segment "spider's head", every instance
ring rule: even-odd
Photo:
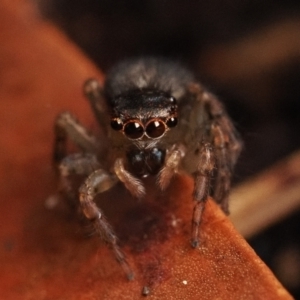
[[[151,89],[146,90],[134,90],[121,95],[111,101],[112,105],[111,127],[114,130],[122,132],[127,138],[131,140],[154,139],[158,139],[164,136],[169,129],[177,125],[177,106],[175,98],[165,92]]]

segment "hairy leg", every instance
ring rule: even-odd
[[[213,124],[211,129],[212,133],[216,162],[218,169],[215,180],[215,185],[214,192],[213,196],[220,205],[224,212],[227,214],[229,213],[228,205],[228,201],[231,181],[232,173],[229,155],[228,146],[228,136],[226,136],[219,124]]]
[[[97,160],[95,155],[82,153],[78,153],[67,156],[63,159],[59,165],[60,177],[60,190],[66,195],[69,200],[74,201],[78,197],[77,192],[73,189],[70,177],[72,175],[89,175],[79,189],[79,200],[80,208],[84,216],[92,225],[96,233],[112,250],[118,263],[122,266],[129,280],[133,279],[133,273],[122,251],[117,243],[117,238],[112,228],[105,218],[101,210],[94,201],[96,195],[110,189],[118,182],[118,178],[114,175],[108,173],[102,169],[100,169],[100,165]]]
[[[161,189],[165,190],[169,184],[173,176],[177,171],[180,163],[185,154],[185,150],[184,146],[180,144],[181,145],[173,145],[173,147],[172,148],[168,150],[165,160],[164,165],[160,172],[158,176],[158,183]]]
[[[141,181],[132,175],[126,170],[125,171],[124,163],[123,159],[120,158],[115,161],[114,168],[115,173],[120,181],[124,183],[125,186],[134,197],[140,198],[144,196],[145,194],[145,189]]]
[[[198,84],[192,84],[189,88],[191,93],[193,94],[198,102],[203,104],[203,109],[207,112],[208,118],[209,126],[204,137],[204,140],[211,143],[212,145],[215,157],[216,177],[214,184],[214,200],[219,203],[224,212],[228,213],[228,197],[233,169],[241,150],[242,146],[239,136],[233,125],[222,104],[214,95],[210,93]]]
[[[228,159],[227,157],[228,162],[227,162],[230,167],[231,172],[237,160],[242,149],[242,143],[240,139],[239,135],[220,101],[212,94],[206,91],[202,94],[202,99],[205,103],[205,107],[210,115],[212,123],[212,134],[214,139],[214,130],[213,126],[219,126],[219,131],[223,137],[223,143],[226,148]],[[217,135],[221,135],[217,133]]]
[[[60,114],[57,118],[55,122],[55,136],[53,156],[55,162],[58,163],[67,155],[66,151],[66,147],[67,139],[69,138],[81,149],[86,152],[95,153],[100,149],[100,145],[96,138],[88,132],[86,128],[78,122],[78,120],[69,112],[65,112]]]
[[[73,207],[78,197],[78,191],[73,188],[71,177],[73,175],[88,175],[95,171],[95,170],[100,168],[100,165],[95,155],[87,153],[78,153],[72,154],[67,156],[63,158],[58,167],[59,173],[59,193],[60,191]]]
[[[109,174],[102,169],[98,169],[91,174],[85,181],[82,185],[79,190],[80,198],[80,206],[85,217],[90,221],[94,228],[96,233],[112,250],[118,263],[120,264],[129,280],[132,280],[134,276],[132,271],[128,263],[124,254],[120,248],[117,243],[117,237],[112,228],[103,215],[101,210],[94,201],[96,195],[110,189],[113,186],[118,182],[118,177]]]
[[[200,152],[200,158],[198,164],[198,169],[194,175],[195,179],[194,187],[193,198],[196,203],[193,211],[192,224],[192,235],[191,244],[194,248],[198,247],[199,243],[199,228],[202,217],[202,214],[209,195],[210,180],[211,178],[214,165],[213,153],[210,144],[206,143],[203,143]]]
[[[85,95],[88,99],[90,102],[93,111],[96,118],[98,122],[101,126],[104,132],[106,132],[106,128],[107,124],[109,124],[107,121],[107,112],[106,101],[104,101],[104,97],[102,88],[99,82],[95,79],[88,79],[85,83],[83,87],[83,90]]]

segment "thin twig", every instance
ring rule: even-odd
[[[288,215],[300,208],[300,150],[285,159],[279,163],[250,180],[238,186],[232,191],[231,198],[231,213],[230,218],[237,229],[244,237],[248,238],[258,233],[264,229],[281,220]]]

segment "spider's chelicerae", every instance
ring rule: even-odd
[[[128,278],[133,279],[133,273],[122,251],[117,243],[117,237],[94,200],[95,196],[111,188],[120,180],[133,196],[140,198],[146,193],[143,183],[143,177],[156,176],[158,187],[162,190],[166,189],[175,173],[184,171],[194,176],[194,188],[193,197],[195,204],[192,216],[191,245],[196,248],[199,243],[198,234],[202,213],[209,195],[210,181],[214,173],[213,199],[228,213],[228,196],[233,168],[235,164],[241,148],[237,132],[219,100],[194,79],[191,73],[178,64],[166,60],[151,58],[141,58],[120,63],[110,72],[103,87],[94,79],[88,80],[84,86],[84,92],[89,100],[95,116],[105,134],[101,141],[90,134],[71,113],[65,112],[59,115],[55,123],[55,133],[54,158],[59,167],[60,183],[63,190],[70,198],[74,197],[70,178],[70,174],[78,174],[87,176],[79,190],[79,203],[84,216],[93,224],[96,232],[112,249],[117,260],[123,268]],[[80,153],[67,155],[66,146],[68,137],[81,149]]]

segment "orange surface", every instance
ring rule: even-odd
[[[134,281],[128,282],[110,251],[95,238],[85,238],[83,227],[62,203],[49,210],[45,206],[46,199],[55,193],[56,185],[55,175],[51,163],[51,156],[53,136],[53,122],[58,112],[68,109],[76,113],[85,124],[93,124],[87,101],[82,97],[81,86],[86,78],[95,76],[101,79],[101,75],[79,50],[51,25],[39,20],[29,6],[17,1],[1,1],[0,6],[0,139],[1,148],[0,193],[0,299],[140,299],[143,286],[150,287],[150,299],[291,299],[291,297],[233,227],[226,217],[212,201],[208,203],[201,227],[201,245],[199,249],[192,249],[189,244],[192,203],[191,199],[192,181],[187,177],[176,178],[166,192],[158,196],[150,193],[148,198],[138,203],[126,197],[126,193],[120,185],[105,196],[101,201],[108,218],[114,225],[120,237],[120,241],[136,276]]]

